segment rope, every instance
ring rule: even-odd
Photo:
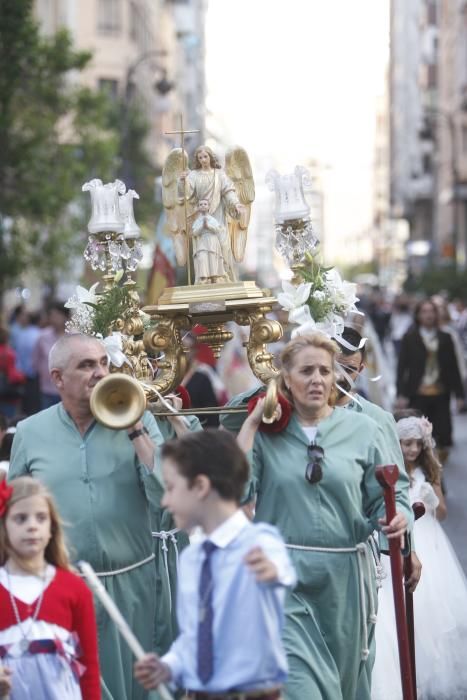
[[[175,536],[180,530],[179,528],[175,528],[169,531],[152,532],[153,539],[160,539],[162,543],[162,548],[164,560],[164,564],[166,573],[169,595],[169,609],[172,613],[172,594],[168,563],[168,551],[167,540],[170,540],[174,546],[176,555],[176,568],[178,574],[179,562],[179,553],[177,544],[177,540]]]
[[[103,578],[117,575],[122,574],[140,567],[149,562],[155,559],[155,555],[153,552],[151,555],[144,559],[136,563],[120,569],[111,571],[103,572],[96,572],[96,576]],[[79,574],[82,576],[84,574]]]
[[[372,552],[376,569],[376,585],[378,591],[382,586],[382,579],[386,576],[383,564],[382,565],[381,558],[379,548],[376,542],[374,534],[368,538],[368,543]]]
[[[369,584],[370,614],[368,615],[366,595],[365,594],[365,566],[368,574],[368,582],[371,582],[371,562],[370,553],[372,549],[370,544],[361,542],[354,547],[333,548],[286,544],[287,549],[316,552],[331,553],[357,553],[357,563],[359,583],[359,587],[361,618],[362,640],[361,658],[364,662],[369,656],[368,639],[368,623],[372,624],[376,624],[376,608],[373,593]]]

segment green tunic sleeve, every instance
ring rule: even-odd
[[[375,529],[381,529],[378,519],[386,516],[383,490],[376,478],[376,467],[393,463],[388,461],[388,451],[385,427],[378,424],[373,443],[370,447],[363,486],[363,503],[366,512]],[[408,477],[404,467],[400,471],[396,487],[396,510],[403,513],[406,517],[410,528],[413,522],[412,510],[410,504],[408,486]]]
[[[220,423],[223,428],[232,432],[238,434],[247,416],[246,410],[245,413],[224,413],[220,415]],[[236,407],[248,404],[249,399],[261,392],[265,391],[265,386],[260,386],[239,394],[233,397],[227,404],[228,407]]]
[[[150,502],[156,507],[160,502],[162,490],[155,475],[150,473],[137,459],[134,446],[125,431],[109,429],[95,422],[84,435],[80,434],[74,423],[60,403],[19,423],[13,444],[9,480],[26,473],[42,481],[50,490],[65,522],[67,538],[71,546],[73,561],[83,557],[98,571],[119,569],[147,557],[152,551],[149,511]],[[148,414],[142,418],[153,440],[159,445],[163,440],[152,416]]]
[[[369,416],[380,426],[383,452],[380,464],[385,465],[396,464],[399,470],[399,476],[396,488],[396,508],[405,514],[408,520],[411,537],[411,545],[414,549],[413,532],[413,514],[410,503],[409,490],[409,478],[406,470],[398,436],[396,430],[396,424],[392,415],[377,405],[358,395],[358,403],[354,401],[348,404],[345,410],[354,411]],[[380,545],[382,549],[388,549],[387,538],[380,532]]]

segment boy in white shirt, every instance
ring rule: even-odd
[[[207,430],[189,434],[162,447],[162,467],[166,489],[162,504],[170,510],[178,527],[187,530],[200,525],[206,536],[205,541],[191,544],[181,555],[179,574],[177,610],[180,633],[167,654],[160,659],[153,653],[135,664],[135,676],[147,690],[155,688],[162,682],[172,681],[179,687],[189,689],[189,697],[196,699],[209,698],[235,697],[275,700],[281,697],[281,687],[286,679],[287,663],[282,644],[283,610],[286,587],[294,586],[296,578],[283,541],[275,527],[263,523],[253,524],[246,517],[239,506],[249,474],[249,464],[232,435],[225,431]]]

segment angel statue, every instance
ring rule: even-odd
[[[177,263],[181,266],[187,265],[188,241],[198,238],[193,247],[195,252],[193,259],[196,284],[237,281],[233,262],[242,262],[245,250],[251,207],[255,194],[254,183],[249,159],[245,150],[237,146],[229,150],[226,155],[225,171],[221,166],[212,150],[208,146],[202,145],[195,150],[192,170],[186,170],[187,154],[180,148],[173,149],[166,160],[162,174],[163,204],[167,214],[167,228],[174,241]],[[200,255],[199,226],[202,220],[210,229],[213,248],[209,252],[212,261],[219,247],[222,260],[217,260],[214,272],[206,271],[206,254]],[[209,237],[205,234],[202,240],[207,243]],[[200,203],[204,219],[200,220]],[[214,242],[214,234],[218,241]]]

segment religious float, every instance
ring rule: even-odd
[[[293,173],[282,175],[275,170],[267,174],[267,183],[275,196],[275,245],[290,267],[291,282],[283,282],[283,293],[276,299],[269,290],[259,288],[255,281],[238,281],[236,266],[244,257],[251,211],[255,197],[255,185],[249,157],[242,147],[227,150],[224,167],[209,147],[201,144],[195,149],[190,167],[184,144],[185,132],[181,124],[181,147],[173,149],[167,158],[162,172],[163,202],[166,218],[166,233],[172,238],[178,265],[186,266],[188,283],[184,286],[166,288],[156,304],[142,307],[133,274],[142,258],[140,230],[134,218],[133,204],[140,196],[119,180],[104,185],[98,178],[85,183],[82,189],[90,193],[92,209],[84,258],[103,278],[89,290],[79,287],[66,305],[73,310],[67,329],[100,336],[108,349],[112,372],[96,386],[91,399],[91,407],[97,419],[110,428],[124,428],[132,425],[147,407],[160,415],[175,410],[164,398],[178,387],[187,369],[187,351],[182,338],[196,326],[204,327],[197,340],[208,344],[217,358],[234,334],[225,327],[228,322],[248,327],[247,356],[252,372],[268,388],[264,421],[272,421],[277,401],[275,358],[266,346],[282,338],[283,330],[279,321],[268,317],[278,301],[289,313],[289,320],[304,330],[321,329],[338,336],[343,327],[343,316],[355,308],[355,285],[343,282],[335,270],[321,267],[315,255],[318,241],[313,231],[306,194],[312,187],[306,168],[296,167]],[[242,407],[196,409],[196,413],[247,410]]]

